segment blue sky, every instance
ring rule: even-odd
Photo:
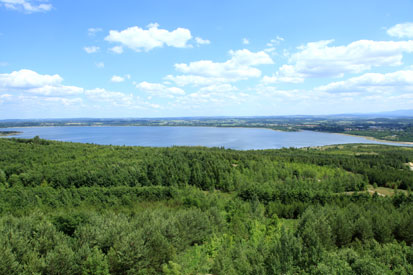
[[[374,112],[413,108],[413,0],[388,1],[265,1],[118,1],[76,0],[67,1],[0,0],[0,118],[130,117],[223,116],[243,116]]]

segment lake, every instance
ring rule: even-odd
[[[46,127],[14,128],[0,129],[4,131],[19,131],[23,133],[12,137],[29,138],[39,136],[44,139],[63,141],[109,145],[146,146],[160,147],[179,146],[193,146],[222,147],[241,150],[256,149],[275,149],[285,147],[298,147],[320,146],[336,144],[361,143],[384,144],[397,145],[399,144],[388,142],[379,142],[361,137],[308,131],[294,132],[283,132],[259,128],[183,127],[151,126],[111,126],[103,127],[72,126],[68,127]]]

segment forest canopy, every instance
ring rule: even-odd
[[[154,148],[68,143],[36,139],[0,139],[0,274],[292,274],[413,274],[413,195],[409,192],[413,185],[413,172],[407,164],[413,161],[413,148],[361,144],[329,146],[316,148],[240,151],[218,148],[188,147]]]

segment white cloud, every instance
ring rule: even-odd
[[[52,5],[51,4],[43,3],[46,1],[25,0],[0,0],[0,5],[3,5],[5,8],[13,10],[22,11],[27,13],[44,12],[50,11],[52,9]]]
[[[275,47],[279,45],[283,40],[284,42],[284,38],[280,37],[281,36],[276,36],[276,38],[269,40],[271,41],[267,43],[266,46],[269,47]]]
[[[302,112],[302,110],[310,111],[314,114],[354,112],[363,112],[385,108],[398,109],[409,108],[413,102],[413,70],[401,70],[390,73],[367,73],[357,77],[353,77],[343,81],[337,81],[310,89],[282,89],[261,83],[252,89],[257,93],[258,100],[283,109],[287,111],[293,110],[296,114]],[[288,106],[287,110],[282,106]]]
[[[199,89],[198,91],[184,96],[178,97],[172,105],[173,107],[181,109],[191,109],[208,108],[209,111],[213,108],[219,108],[230,105],[239,104],[246,101],[249,97],[249,95],[245,93],[239,93],[237,88],[231,85],[227,84],[220,84],[216,85],[213,85]]]
[[[63,96],[74,95],[83,93],[83,89],[75,86],[65,86],[60,83],[64,80],[58,75],[42,75],[35,72],[31,70],[23,69],[19,71],[14,71],[8,74],[0,74],[0,91],[6,91],[21,92],[46,96]]]
[[[12,97],[12,95],[8,94],[0,94],[0,104],[6,101],[7,100],[11,99]]]
[[[40,87],[48,85],[57,85],[61,83],[63,79],[57,74],[53,75],[42,75],[35,72],[31,70],[23,69],[18,71],[14,71],[8,74],[0,74],[0,87],[5,88],[13,88],[11,89],[18,88],[16,89],[23,88],[33,88]]]
[[[186,76],[168,76],[169,80],[175,80],[182,84],[186,83],[189,84],[191,80],[195,82],[191,84],[198,85],[201,83],[210,83],[213,81],[228,82],[246,79],[253,77],[261,77],[261,71],[254,66],[269,64],[273,64],[273,61],[269,55],[263,51],[257,52],[252,52],[246,49],[242,49],[244,50],[230,51],[231,58],[225,62],[215,62],[208,60],[204,60],[188,63],[190,64],[175,64],[175,69],[180,72],[186,74]]]
[[[403,38],[413,38],[413,22],[406,22],[408,23],[397,24],[389,29],[387,30],[387,34],[394,37]]]
[[[319,91],[331,93],[364,93],[391,94],[407,92],[409,93],[413,92],[413,70],[403,70],[390,73],[380,74],[382,73],[369,73],[356,77],[351,78],[343,81],[335,82],[322,86],[316,88],[315,91]]]
[[[102,31],[102,29],[100,28],[89,28],[88,31],[88,35],[91,36],[95,36],[97,33]]]
[[[83,100],[80,98],[71,98],[53,97],[45,97],[40,99],[46,102],[62,104],[66,106],[73,105],[77,105],[82,104]]]
[[[100,88],[94,89],[85,91],[85,95],[90,99],[97,102],[103,102],[108,103],[116,107],[125,107],[133,109],[152,108],[160,108],[160,105],[150,103],[142,100],[138,97],[131,94],[126,94],[119,92],[108,91],[104,89]]]
[[[237,91],[238,89],[238,88],[230,84],[226,83],[222,84],[215,84],[201,88],[200,90],[199,88],[199,92],[228,92]]]
[[[167,46],[182,48],[188,47],[188,41],[192,38],[191,33],[188,29],[182,28],[178,28],[172,31],[170,31],[163,29],[158,29],[159,25],[156,23],[148,25],[146,30],[141,28],[137,26],[131,27],[121,31],[111,30],[105,40],[112,42],[118,43],[131,49],[138,52],[143,50],[146,51],[152,50],[153,48]]]
[[[174,87],[168,87],[162,84],[158,83],[150,83],[145,81],[140,83],[139,83],[135,86],[139,89],[153,96],[165,97],[172,98],[175,96],[180,95],[184,95],[185,91],[180,88]]]
[[[285,100],[286,99],[295,101],[313,99],[319,95],[314,95],[314,93],[310,93],[303,90],[298,89],[284,90],[273,86],[261,85],[261,84],[256,87],[255,86],[255,90],[259,96],[268,97],[275,101]]]
[[[270,53],[274,53],[276,49],[276,48],[280,43],[284,41],[284,38],[280,37],[281,36],[276,36],[276,38],[269,40],[271,41],[266,44],[267,49],[266,47],[264,50],[265,52]]]
[[[96,89],[87,90],[85,91],[85,95],[90,98],[98,101],[121,102],[122,102],[127,105],[132,103],[134,96],[131,94],[127,94],[129,95],[120,92],[116,92],[108,91],[102,88],[94,88]]]
[[[196,36],[195,41],[198,45],[210,44],[210,41],[205,39],[199,38],[201,37],[197,37]]]
[[[82,94],[83,92],[83,88],[72,86],[57,85],[57,86],[46,85],[44,86],[38,87],[30,89],[25,90],[25,92],[30,93],[48,96],[52,95],[55,96],[64,96]]]
[[[297,48],[301,51],[291,55],[289,63],[281,66],[276,77],[289,79],[292,77],[303,79],[309,77],[341,77],[346,73],[359,73],[370,69],[374,67],[387,66],[397,66],[402,64],[403,52],[409,53],[413,52],[413,41],[381,41],[361,40],[353,42],[345,46],[329,46],[334,40],[328,40],[324,41],[312,42]]]
[[[70,98],[58,97],[48,96],[26,95],[19,95],[16,99],[20,104],[23,103],[29,104],[29,106],[41,106],[39,105],[50,107],[57,107],[61,108],[62,105],[67,106],[74,105],[78,105],[82,104],[83,100],[80,98]]]
[[[92,109],[96,108],[99,109],[113,107],[118,107],[122,110],[149,109],[158,109],[162,106],[144,100],[132,94],[127,94],[120,92],[109,91],[99,88],[86,90],[80,87],[62,85],[63,78],[58,75],[43,75],[34,71],[22,69],[22,70],[4,74],[0,74],[0,103],[7,102],[14,102],[23,106],[42,106],[46,112],[52,109],[59,109],[63,106],[73,106]],[[175,93],[179,94],[181,92],[173,90],[178,88],[169,88],[169,92]],[[123,78],[130,78],[129,74]]]
[[[114,75],[113,77],[112,75],[111,82],[119,83],[124,81],[125,79],[125,78],[120,76]]]
[[[104,62],[99,62],[95,63],[96,67],[101,69],[102,68],[106,67],[105,66]]]
[[[175,83],[179,86],[184,86],[188,85],[199,86],[212,85],[210,84],[218,83],[227,82],[227,79],[223,78],[216,78],[208,77],[193,75],[176,75],[178,76],[171,75],[167,75],[164,79],[168,81],[172,81]]]
[[[262,78],[262,82],[267,84],[276,83],[300,83],[304,81],[304,77],[301,75],[296,73],[295,68],[291,65],[282,65],[284,66],[280,67],[279,71],[277,72],[271,76],[265,76]]]
[[[100,48],[97,46],[87,46],[89,47],[84,47],[85,52],[89,54],[98,52]]]
[[[110,51],[117,54],[122,54],[123,52],[123,47],[121,46],[115,46],[111,48],[110,47]]]
[[[246,38],[244,38],[243,37],[242,42],[244,45],[248,45],[250,43],[248,39]]]

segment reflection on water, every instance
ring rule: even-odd
[[[132,127],[111,126],[105,127],[81,127],[71,126],[69,127],[48,127],[14,128],[0,129],[10,131],[19,131],[23,133],[14,137],[29,138],[39,136],[44,139],[87,143],[138,146],[151,146],[158,147],[181,146],[195,146],[222,147],[241,150],[256,149],[273,149],[285,147],[300,147],[319,146],[336,144],[355,143],[396,144],[388,142],[379,142],[365,138],[336,134],[313,132],[309,131],[295,132],[281,132],[268,129],[254,128],[177,127],[144,126]]]

